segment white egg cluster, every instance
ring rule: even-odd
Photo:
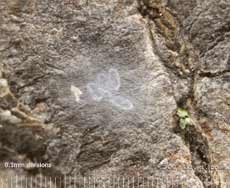
[[[119,74],[117,70],[113,68],[111,68],[108,72],[107,74],[106,72],[100,73],[98,74],[96,80],[87,84],[87,88],[90,94],[94,100],[99,102],[100,101],[103,99],[108,101],[114,105],[124,110],[130,110],[133,108],[133,104],[128,99],[124,97],[119,95],[118,92],[120,88],[120,78]]]

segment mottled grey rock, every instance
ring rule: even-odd
[[[200,71],[213,73],[225,71],[230,69],[230,61],[228,53],[229,49],[229,22],[230,16],[229,12],[230,6],[229,1],[225,0],[219,1],[215,0],[195,1],[191,1],[187,2],[183,0],[179,0],[175,1],[168,1],[169,6],[173,8],[178,13],[181,24],[182,23],[184,31],[190,40],[193,44],[200,52]]]
[[[229,100],[229,88],[230,90],[229,79],[230,63],[228,55],[229,47],[229,11],[230,6],[229,1],[192,1],[186,2],[182,0],[177,1],[168,1],[168,5],[175,11],[182,26],[182,31],[191,42],[199,54],[199,67],[197,70],[198,75],[195,76],[193,87],[193,91],[194,104],[201,128],[206,138],[207,136],[210,153],[211,163],[209,164],[215,167],[211,172],[214,182],[221,187],[228,187],[230,183],[228,180],[229,178],[229,170],[228,166],[229,162],[229,124],[230,115]],[[185,17],[183,12],[187,12]],[[189,7],[185,6],[186,3]]]
[[[17,161],[35,160],[39,162],[50,162],[53,168],[33,171],[23,169],[15,174],[36,178],[40,172],[45,177],[51,177],[53,182],[56,176],[63,178],[64,174],[73,177],[77,175],[80,179],[92,176],[102,182],[96,187],[103,187],[103,182],[107,182],[111,176],[123,177],[126,183],[129,178],[141,176],[150,179],[157,179],[159,184],[151,187],[187,187],[200,188],[212,186],[228,187],[229,172],[218,169],[213,171],[207,168],[214,165],[225,166],[229,160],[228,142],[229,126],[229,58],[227,53],[229,44],[228,30],[229,2],[172,0],[158,1],[107,0],[83,1],[52,0],[33,1],[27,0],[21,1],[16,0],[1,2],[0,32],[1,36],[0,41],[2,80],[7,80],[9,87],[5,84],[8,93],[0,98],[0,109],[3,114],[12,114],[21,121],[11,124],[0,117],[1,148],[8,154],[4,161],[12,154],[8,151],[15,151],[15,156],[26,155],[23,159],[15,157]],[[178,107],[187,108],[194,123],[186,130],[178,130],[178,119],[175,115]],[[78,179],[77,182],[70,178],[65,185],[69,187],[77,186],[82,187],[83,182]],[[8,137],[19,142],[15,145],[8,141]],[[118,186],[119,182],[114,182],[106,187]],[[136,178],[133,186],[139,187]],[[199,172],[198,167],[205,168]],[[4,91],[0,87],[0,94]],[[147,186],[147,181],[142,185]],[[25,135],[25,139],[20,140]]]
[[[203,77],[197,80],[197,83],[195,87],[195,98],[198,106],[199,106],[203,113],[204,113],[211,118],[217,122],[222,121],[228,124],[229,123],[230,115],[230,104],[229,106],[230,98],[230,74],[228,73],[219,76],[213,78]]]

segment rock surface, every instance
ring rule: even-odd
[[[13,181],[24,188],[28,178],[32,180],[27,187],[94,187],[119,187],[124,184],[128,187],[157,187],[210,188],[215,187],[226,188],[230,187],[230,136],[230,61],[229,54],[230,2],[226,0],[219,1],[215,0],[135,0],[93,0],[39,0],[5,0],[0,2],[0,139],[0,158],[1,162],[0,179],[19,176],[21,181]],[[183,108],[187,110],[192,123],[185,129],[179,128],[179,120],[176,114],[178,108]],[[50,168],[29,168],[25,165],[18,168],[5,167],[6,161],[18,164],[38,163],[51,164]],[[50,184],[38,180],[48,178]],[[10,187],[9,182],[4,182],[4,187]],[[113,177],[117,181],[110,181]],[[93,183],[96,178],[97,184]]]

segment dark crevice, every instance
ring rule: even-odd
[[[177,76],[178,78],[185,79],[189,77],[195,77],[193,76],[195,71],[191,71],[190,73],[186,74],[180,73],[182,72],[177,70],[181,68],[175,66],[175,65],[168,63],[168,60],[165,60],[160,54],[160,53],[155,45],[153,35],[154,37],[154,35],[151,30],[150,27],[151,29],[150,23],[148,23],[147,27],[149,31],[149,36],[152,42],[152,46],[154,47],[153,49],[155,54],[157,54],[161,62],[163,62],[163,64],[169,74],[170,72]]]
[[[212,177],[210,169],[211,169],[211,162],[209,152],[208,142],[206,138],[203,136],[201,132],[199,132],[195,126],[190,126],[185,130],[181,130],[179,127],[175,128],[175,133],[181,136],[183,139],[185,143],[189,148],[191,153],[192,161],[192,166],[194,171],[196,175],[200,179],[203,184],[204,188],[214,188]]]
[[[209,146],[207,138],[203,134],[202,129],[196,123],[195,125],[193,120],[193,125],[189,125],[186,129],[181,129],[179,125],[179,119],[180,118],[176,117],[178,127],[177,125],[174,129],[174,133],[175,133],[180,136],[185,143],[188,147],[191,154],[192,164],[193,169],[195,174],[200,180],[203,184],[204,188],[218,188],[221,186],[219,185],[214,185],[214,183],[211,171],[211,162],[209,150]],[[194,100],[194,90],[195,80],[197,73],[192,77],[192,84],[187,96],[182,98],[181,99],[177,104],[177,106],[184,109],[188,109],[188,111],[195,112],[201,116],[201,115],[205,116],[205,114],[197,108],[195,107]],[[197,118],[192,116],[192,119]]]
[[[157,48],[153,48],[154,52],[157,54],[158,54],[158,56],[163,63],[165,68],[166,68],[168,73],[171,72],[175,75],[180,78],[185,78],[188,76],[186,75],[180,74],[176,68],[172,66],[170,66],[170,64],[159,55],[160,53],[158,52]],[[155,41],[154,40],[153,35],[149,25],[148,26],[150,35],[149,33],[149,37],[151,38],[151,41]],[[152,42],[153,47],[155,45],[154,42]]]
[[[38,127],[16,127],[13,125],[8,124],[0,128],[0,162],[5,162],[24,163],[28,163],[27,159],[34,163],[50,163],[46,159],[45,161],[44,156],[46,152],[48,139],[46,132],[42,129]],[[52,181],[57,181],[56,182],[61,185],[56,188],[60,188],[65,187],[60,183],[64,181],[61,180],[63,175],[61,173],[51,166],[51,168],[23,168],[29,177],[33,177],[39,174],[41,174],[48,178],[51,178]],[[25,155],[26,162],[22,159],[18,159],[20,155]],[[37,139],[36,135],[39,135],[40,139]],[[59,178],[56,180],[56,177],[61,177]]]
[[[175,27],[180,27],[174,25],[179,19],[172,12],[168,7],[164,7],[160,0],[153,3],[149,1],[142,0],[138,0],[138,9],[143,18],[145,18],[147,21],[149,32],[149,37],[151,38],[153,49],[155,54],[157,54],[160,59],[163,63],[167,69],[169,74],[171,72],[179,78],[185,79],[189,77],[193,77],[196,70],[196,68],[190,66],[187,60],[191,57],[187,50],[189,50],[183,37],[177,38],[180,32],[176,31]],[[151,27],[152,22],[156,25],[157,35],[163,38],[167,40],[165,44],[166,48],[179,54],[177,58],[170,55],[168,57],[163,55],[159,48],[156,44],[155,38],[154,37],[156,34],[152,32]],[[156,13],[154,17],[152,12]],[[177,61],[181,62],[178,65]],[[171,21],[166,21],[169,19]],[[162,34],[162,30],[164,31]],[[167,31],[166,33],[165,28]]]
[[[43,130],[39,128],[33,128],[17,127],[7,124],[9,125],[3,126],[4,127],[0,129],[0,141],[3,145],[8,147],[20,154],[26,154],[27,157],[33,161],[41,161],[41,157],[45,154],[46,149],[45,140],[46,140],[43,134]],[[42,139],[36,139],[36,135],[41,135]]]
[[[222,71],[213,73],[209,72],[200,72],[199,75],[201,77],[207,77],[212,78],[216,77],[221,76],[227,73],[230,73],[230,70],[224,70]]]
[[[143,17],[147,17],[152,20],[159,18],[163,15],[162,14],[161,8],[156,6],[157,7],[151,7],[150,8],[149,3],[145,2],[147,1],[141,0],[136,1],[138,2],[138,10]]]
[[[203,184],[204,188],[214,188],[212,176],[210,171],[211,163],[209,152],[208,140],[206,139],[204,135],[202,135],[202,129],[201,131],[195,126],[190,126],[183,130],[178,126],[176,126],[174,130],[174,133],[180,136],[181,136],[185,143],[188,147],[190,151],[192,159],[192,166],[196,176],[198,177]],[[161,59],[168,71],[172,72],[180,78],[185,78],[189,77],[193,79],[191,81],[191,85],[190,89],[185,97],[182,97],[180,101],[178,102],[178,106],[186,108],[188,102],[189,100],[192,104],[192,101],[194,101],[194,89],[195,79],[197,74],[197,70],[192,70],[190,74],[184,75],[179,74],[178,70],[178,67],[174,67],[170,66],[168,62]],[[148,11],[150,11],[148,7],[141,0],[137,2],[139,2],[139,6],[143,6],[139,9],[140,13],[144,18],[148,16],[148,20],[149,19],[153,21],[159,17],[150,18]],[[154,41],[153,34],[151,30],[151,26],[147,24],[147,26],[149,30],[149,35],[154,47]],[[178,124],[179,124],[179,120],[177,119],[178,120]],[[149,21],[148,22],[150,25]]]
[[[176,117],[178,127],[177,125],[174,129],[174,133],[175,133],[180,136],[185,143],[188,147],[191,154],[192,164],[193,169],[195,174],[200,180],[203,184],[204,188],[219,188],[220,185],[214,185],[214,183],[211,171],[211,161],[209,151],[209,147],[207,138],[202,134],[202,129],[198,127],[200,126],[198,125],[190,125],[185,129],[184,130],[180,128],[179,123],[179,119],[180,118]],[[196,77],[198,74],[196,71],[192,77],[190,90],[189,91],[187,95],[188,96],[182,97],[179,102],[178,100],[177,106],[184,109],[188,109],[188,111],[197,112],[195,113],[201,115],[205,115],[205,114],[195,107],[194,100],[194,88]],[[192,119],[196,117],[191,117]]]

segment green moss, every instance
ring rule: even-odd
[[[185,129],[190,125],[192,125],[192,121],[190,116],[187,110],[180,108],[178,108],[177,111],[177,115],[179,118],[179,125],[181,129]]]

